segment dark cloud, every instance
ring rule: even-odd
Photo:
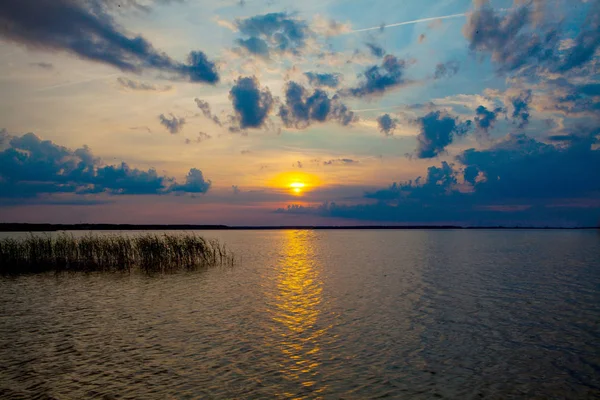
[[[292,127],[300,129],[306,128],[313,122],[324,122],[330,120],[334,120],[343,125],[348,125],[357,119],[354,113],[341,103],[337,95],[330,98],[327,93],[320,89],[316,89],[311,93],[298,83],[291,81],[287,83],[285,91],[285,103],[281,106],[278,114],[286,127]]]
[[[52,63],[42,62],[38,62],[36,63],[30,63],[29,65],[33,67],[42,68],[40,69],[50,70],[54,69],[54,65]]]
[[[543,88],[545,92],[538,100],[537,105],[542,111],[555,112],[571,116],[587,116],[596,119],[600,119],[600,84],[596,83],[572,83],[563,78],[546,80]]]
[[[371,54],[376,57],[381,58],[385,56],[386,52],[382,47],[374,43],[365,43],[368,48]]]
[[[300,54],[300,51],[305,47],[307,39],[311,33],[306,22],[296,18],[291,14],[282,12],[259,15],[243,19],[236,19],[234,24],[241,34],[247,37],[246,39],[240,39],[236,42],[249,52],[265,58],[269,57],[271,53],[284,54],[282,53]]]
[[[186,144],[200,143],[206,140],[208,140],[212,138],[212,136],[208,134],[200,131],[195,139],[192,139],[186,138],[185,141]]]
[[[464,181],[474,186],[476,184],[476,180],[479,175],[479,171],[476,166],[471,166],[464,167],[463,175]]]
[[[457,74],[460,67],[460,63],[456,61],[449,61],[445,63],[438,63],[435,70],[434,75],[434,79],[449,78]]]
[[[212,84],[218,83],[220,79],[214,62],[209,61],[206,55],[201,51],[193,51],[189,53],[187,60],[187,65],[181,65],[176,69],[181,75],[189,77],[189,80],[193,82],[204,82]]]
[[[236,43],[249,52],[263,58],[268,59],[270,55],[270,51],[269,46],[265,40],[255,37],[251,37],[247,39],[237,39]]]
[[[185,118],[179,118],[172,114],[169,114],[171,118],[167,117],[163,113],[159,117],[160,122],[171,134],[175,134],[179,133],[186,122]]]
[[[529,122],[530,112],[529,105],[532,99],[532,90],[525,90],[518,94],[519,95],[509,97],[510,106],[512,109],[512,117],[516,124],[517,123],[519,128],[525,127]]]
[[[175,184],[169,189],[173,192],[198,193],[206,193],[209,189],[211,185],[211,181],[209,179],[208,181],[204,179],[202,171],[195,168],[191,168],[185,179],[185,183],[181,184]]]
[[[446,147],[453,142],[455,136],[461,136],[467,133],[471,125],[471,120],[461,123],[457,119],[444,112],[438,111],[434,111],[417,120],[420,127],[420,132],[417,137],[418,143],[416,154],[417,158],[433,158],[444,152]]]
[[[328,166],[339,165],[347,165],[358,164],[359,162],[352,159],[342,158],[340,159],[334,159],[322,162],[324,163],[322,164]]]
[[[575,68],[581,67],[592,59],[600,47],[600,2],[596,1],[592,1],[591,7],[584,23],[580,28],[578,34],[574,40],[573,46],[569,49],[558,69],[561,72],[565,72]]]
[[[387,136],[392,136],[397,124],[396,120],[392,118],[389,114],[383,114],[377,118],[378,126],[379,126],[379,130]]]
[[[147,13],[153,11],[153,7],[157,5],[166,5],[185,2],[187,0],[154,0],[144,1],[143,4],[136,0],[87,0],[87,2],[95,12],[105,12],[109,11],[112,12],[135,10]]]
[[[331,112],[332,119],[337,121],[340,125],[347,126],[359,120],[359,117],[343,103],[342,104],[339,95],[335,95],[331,98],[334,105]]]
[[[383,60],[382,64],[369,67],[362,74],[362,80],[357,87],[349,89],[349,94],[356,97],[361,97],[371,95],[382,94],[387,90],[407,83],[404,77],[404,72],[407,64],[405,60],[399,59],[392,55],[386,55]]]
[[[366,192],[364,197],[378,200],[378,204],[339,205],[335,203],[326,203],[318,207],[291,206],[286,209],[276,210],[280,212],[299,214],[316,214],[328,217],[335,217],[359,219],[378,221],[420,222],[433,221],[437,218],[442,221],[449,217],[454,216],[451,208],[447,207],[447,204],[452,204],[456,201],[453,190],[457,182],[457,173],[451,164],[444,162],[438,167],[434,166],[429,167],[425,178],[419,177],[413,181],[392,184],[388,188],[373,192]],[[446,210],[440,213],[445,206]]]
[[[0,129],[0,149],[3,149],[5,145],[7,145],[10,140],[11,136],[8,134],[7,130],[3,128],[4,129]]]
[[[433,166],[428,169],[426,177],[419,177],[412,181],[395,183],[384,189],[365,193],[365,198],[377,200],[376,204],[349,205],[329,203],[316,207],[291,206],[276,211],[284,213],[320,215],[326,217],[331,217],[406,223],[440,223],[446,221],[471,225],[511,225],[522,224],[568,226],[595,225],[600,215],[600,149],[593,150],[598,143],[599,129],[588,130],[581,128],[578,133],[562,135],[570,138],[567,146],[556,146],[540,142],[523,134],[513,134],[485,150],[470,149],[464,152],[457,158],[461,165],[455,165],[443,162],[440,166]],[[470,191],[461,190],[459,179],[462,175]]]
[[[218,116],[213,114],[212,114],[210,105],[208,102],[195,98],[195,103],[196,101],[197,106],[202,112],[205,117],[212,120],[216,125],[222,126],[222,124]]]
[[[229,96],[236,114],[235,119],[241,129],[252,128],[260,128],[264,125],[273,106],[274,102],[272,95],[268,88],[261,89],[258,79],[254,77],[239,77],[229,92]]]
[[[42,140],[32,133],[17,137],[10,137],[8,147],[0,152],[0,197],[10,197],[17,198],[34,197],[42,194],[61,193],[83,194],[104,193],[119,195],[160,194],[169,193],[175,189],[192,191],[192,186],[182,188],[178,186],[173,178],[159,175],[154,169],[140,170],[123,163],[119,165],[104,165],[100,159],[95,157],[87,146],[73,150],[55,144],[47,140]]]
[[[304,75],[308,78],[309,82],[312,86],[319,87],[328,87],[335,88],[339,86],[340,82],[341,75],[336,73],[324,73],[306,72]]]
[[[493,128],[497,120],[498,113],[504,112],[502,108],[496,108],[493,110],[488,110],[485,106],[481,105],[476,109],[476,116],[474,120],[475,125],[478,132],[488,134],[489,130]]]
[[[490,201],[499,201],[516,198],[541,199],[587,197],[597,197],[600,193],[600,150],[592,148],[597,141],[600,130],[596,129],[587,132],[583,129],[575,135],[562,135],[569,137],[568,146],[556,146],[540,142],[523,134],[511,134],[504,140],[488,149],[482,150],[469,149],[457,158],[466,168],[470,168],[470,176],[482,174],[483,179],[473,185],[478,198]]]
[[[171,90],[172,86],[159,86],[152,84],[137,81],[133,80],[123,77],[118,77],[117,82],[124,88],[136,91],[158,91],[163,92]]]
[[[555,58],[558,42],[558,35],[555,29],[551,29],[543,33],[533,31],[528,29],[533,22],[534,15],[530,5],[520,6],[506,13],[498,13],[490,6],[488,1],[483,1],[481,5],[469,16],[466,24],[463,28],[463,33],[469,42],[471,50],[490,53],[493,61],[499,64],[499,69],[504,72],[514,71],[528,64],[534,64],[538,65],[549,62]]]
[[[577,8],[587,11],[585,22],[575,30],[579,33],[572,39],[572,46],[565,50],[560,50],[560,40],[569,38],[557,29],[561,24],[539,21],[544,18],[543,1],[530,1],[505,13],[496,12],[490,5],[489,1],[482,1],[469,18],[463,29],[463,33],[469,42],[471,50],[490,53],[493,61],[497,63],[501,72],[511,72],[525,68],[534,72],[540,68],[562,73],[580,68],[589,63],[600,46],[600,3],[593,1],[588,5],[578,4]]]
[[[105,2],[86,0],[3,0],[0,4],[0,36],[7,40],[26,45],[31,48],[49,51],[65,51],[87,60],[108,64],[121,70],[138,73],[146,69],[152,69],[168,73],[178,79],[184,79],[194,82],[216,83],[219,79],[215,66],[202,52],[190,52],[187,64],[178,62],[153,47],[151,43],[141,36],[131,36],[116,23],[108,12],[108,7]]]

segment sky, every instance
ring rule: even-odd
[[[5,0],[0,3],[0,167],[0,222],[271,225],[356,225],[453,224],[468,226],[597,226],[600,222],[600,2],[596,0],[305,0]]]

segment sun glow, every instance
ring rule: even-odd
[[[298,196],[313,188],[317,187],[320,183],[319,179],[315,176],[307,173],[297,172],[288,172],[277,175],[270,183],[270,186],[280,189],[287,190],[293,195]]]
[[[302,182],[293,182],[289,184],[289,186],[294,194],[298,194],[298,195],[302,193],[302,190],[307,186]]]

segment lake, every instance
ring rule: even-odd
[[[239,258],[235,266],[153,276],[138,274],[47,274],[0,278],[0,398],[80,399],[85,398],[116,399],[374,399],[421,399],[600,398],[600,235],[594,231],[510,230],[274,230],[270,231],[205,231],[198,234],[222,240]]]

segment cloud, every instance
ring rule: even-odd
[[[265,59],[269,59],[270,55],[270,51],[269,46],[265,40],[255,37],[251,37],[247,39],[237,39],[236,43],[249,52],[253,54],[261,57]]]
[[[456,61],[449,61],[445,63],[437,63],[434,75],[434,79],[449,78],[457,74],[460,67],[460,63]]]
[[[209,61],[206,55],[201,51],[193,51],[189,53],[187,60],[187,65],[179,66],[178,69],[181,74],[189,77],[189,80],[193,82],[203,82],[213,84],[218,83],[220,79],[214,62]]]
[[[2,128],[4,129],[0,129],[0,149],[4,149],[4,146],[8,144],[11,138],[6,129]]]
[[[351,159],[343,158],[339,158],[341,159],[333,159],[326,161],[323,162],[323,165],[327,166],[342,165],[347,165],[358,164],[359,162],[355,160]]]
[[[579,33],[573,38],[564,37],[565,32],[559,32],[560,24],[544,21],[543,1],[530,1],[511,10],[503,16],[492,8],[488,0],[476,1],[476,8],[463,28],[463,33],[469,42],[471,50],[491,54],[492,60],[498,64],[500,72],[512,72],[523,69],[532,71],[541,70],[563,73],[584,67],[592,60],[600,46],[600,3],[592,1],[590,5],[578,4],[577,8],[587,11],[586,20],[575,30]],[[561,48],[561,38],[572,43],[568,48]]]
[[[311,34],[310,30],[305,22],[288,13],[282,12],[255,16],[243,19],[235,19],[234,24],[235,28],[243,35],[248,38],[237,40],[237,44],[252,54],[267,58],[273,53],[281,54],[288,53],[298,55],[302,49],[306,46],[306,41]]]
[[[212,183],[210,180],[206,181],[203,176],[203,173],[199,169],[191,168],[185,179],[185,183],[181,184],[175,184],[169,189],[173,192],[198,193],[206,193],[209,189]]]
[[[142,82],[133,80],[123,77],[118,77],[117,82],[124,88],[136,91],[153,91],[164,92],[172,90],[172,86],[159,86],[152,84]]]
[[[351,32],[352,30],[350,23],[341,23],[333,19],[329,19],[321,16],[322,15],[316,15],[313,19],[311,26],[312,30],[317,34],[327,36],[325,37],[335,36]]]
[[[80,58],[109,65],[124,71],[137,73],[150,69],[168,73],[178,79],[186,79],[193,82],[216,83],[219,79],[214,63],[210,62],[202,52],[198,51],[190,53],[186,64],[175,61],[164,53],[155,49],[150,42],[141,36],[131,36],[120,27],[110,15],[104,2],[77,0],[59,0],[49,1],[27,0],[5,0],[0,3],[0,37],[35,49],[49,51],[64,51],[75,55]]]
[[[195,140],[194,138],[193,140],[188,138],[185,139],[185,143],[189,145],[189,144],[196,143],[200,143],[206,140],[208,140],[212,138],[212,136],[208,134],[203,132],[199,132]]]
[[[365,198],[375,199],[383,201],[401,199],[430,199],[447,195],[457,183],[457,172],[454,168],[454,165],[443,161],[439,167],[435,166],[430,166],[427,170],[427,176],[424,178],[419,176],[415,180],[411,180],[407,182],[399,183],[395,182],[387,188],[372,192],[365,193]]]
[[[172,114],[170,114],[171,118],[166,117],[163,113],[159,117],[160,123],[172,134],[176,134],[180,132],[186,122],[185,118],[179,118]]]
[[[600,84],[595,82],[580,83],[572,83],[561,77],[557,79],[550,79],[545,81],[537,88],[541,93],[532,99],[532,107],[539,111],[556,113],[576,117],[590,117],[594,119],[600,119]]]
[[[389,136],[393,135],[393,133],[397,125],[397,120],[392,118],[389,114],[386,113],[378,117],[377,120],[379,130],[387,136]]]
[[[357,87],[349,89],[348,93],[353,96],[358,97],[381,94],[390,89],[407,83],[404,77],[404,73],[407,62],[392,55],[386,55],[381,65],[375,65],[368,68],[362,74],[363,78]]]
[[[381,58],[385,56],[386,52],[382,47],[374,43],[365,43],[368,48],[371,54],[375,57]]]
[[[333,119],[342,125],[348,125],[357,119],[356,115],[340,102],[339,98],[336,94],[330,99],[327,93],[320,89],[316,89],[311,93],[298,83],[291,81],[285,86],[285,104],[281,105],[278,115],[286,127],[291,128],[303,129],[309,126],[313,122],[325,122]]]
[[[469,149],[457,157],[458,165],[445,162],[428,168],[426,176],[403,182],[395,183],[384,189],[366,192],[364,197],[378,203],[354,204],[339,204],[328,202],[316,207],[293,205],[276,210],[280,213],[320,215],[330,217],[406,223],[430,223],[437,224],[447,222],[471,225],[489,225],[586,226],[595,225],[600,215],[600,150],[592,147],[599,142],[600,129],[590,130],[581,129],[577,134],[562,135],[569,138],[567,146],[558,146],[542,143],[523,134],[512,134],[485,150]],[[461,188],[461,177],[470,190],[466,191]]]
[[[241,129],[252,128],[258,128],[263,127],[273,106],[274,100],[268,88],[261,89],[258,79],[253,76],[251,77],[239,77],[229,92],[229,96],[236,114],[235,119]]]
[[[195,103],[196,101],[197,106],[202,112],[205,117],[212,120],[216,125],[222,126],[222,124],[218,116],[213,114],[212,114],[210,105],[208,102],[195,98]]]
[[[591,5],[584,24],[580,27],[578,35],[574,39],[573,45],[568,51],[558,69],[562,73],[582,66],[589,62],[594,56],[600,47],[600,3],[592,0]]]
[[[478,132],[488,134],[490,129],[492,129],[496,123],[498,114],[504,111],[502,108],[496,108],[493,110],[488,110],[485,106],[481,105],[476,109],[476,116],[474,120],[475,125]]]
[[[529,105],[532,99],[532,90],[525,90],[515,96],[509,97],[510,106],[512,109],[512,117],[515,122],[517,122],[520,129],[526,126],[529,122],[530,112]]]
[[[303,74],[308,78],[309,82],[312,86],[319,87],[326,87],[335,88],[339,86],[340,82],[341,74],[335,73],[323,73],[307,72]]]
[[[469,42],[470,50],[491,53],[493,61],[499,64],[499,71],[508,72],[514,71],[528,64],[540,64],[548,62],[554,59],[559,37],[555,29],[550,29],[546,32],[540,33],[528,29],[533,21],[533,14],[529,5],[517,7],[503,16],[491,7],[488,0],[476,2],[477,7],[469,17],[463,29],[463,34]]]
[[[39,68],[47,70],[52,70],[54,69],[54,65],[52,63],[42,62],[37,62],[35,63],[31,63],[29,64],[30,66]]]
[[[434,158],[445,151],[446,147],[453,142],[455,136],[462,136],[466,134],[470,128],[471,124],[471,120],[461,123],[457,119],[442,111],[433,111],[416,121],[420,127],[420,132],[417,137],[418,143],[416,154],[417,158]]]
[[[599,196],[600,190],[600,149],[593,150],[593,145],[598,142],[599,129],[589,130],[582,129],[578,134],[562,135],[563,139],[569,137],[568,146],[557,146],[543,143],[523,134],[512,134],[490,148],[483,150],[470,149],[462,153],[458,159],[466,168],[470,168],[471,177],[475,172],[483,178],[475,184],[474,189],[478,197],[487,201],[499,201],[516,198],[541,199],[587,197]]]
[[[191,186],[181,189],[173,178],[158,175],[155,169],[140,170],[125,163],[118,165],[104,165],[100,159],[94,156],[87,146],[73,150],[58,145],[48,140],[42,140],[33,133],[28,133],[22,136],[9,137],[8,147],[0,152],[0,197],[27,198],[43,194],[62,193],[81,194],[104,193],[120,195],[163,194],[171,192],[176,186],[178,191],[193,189]]]

